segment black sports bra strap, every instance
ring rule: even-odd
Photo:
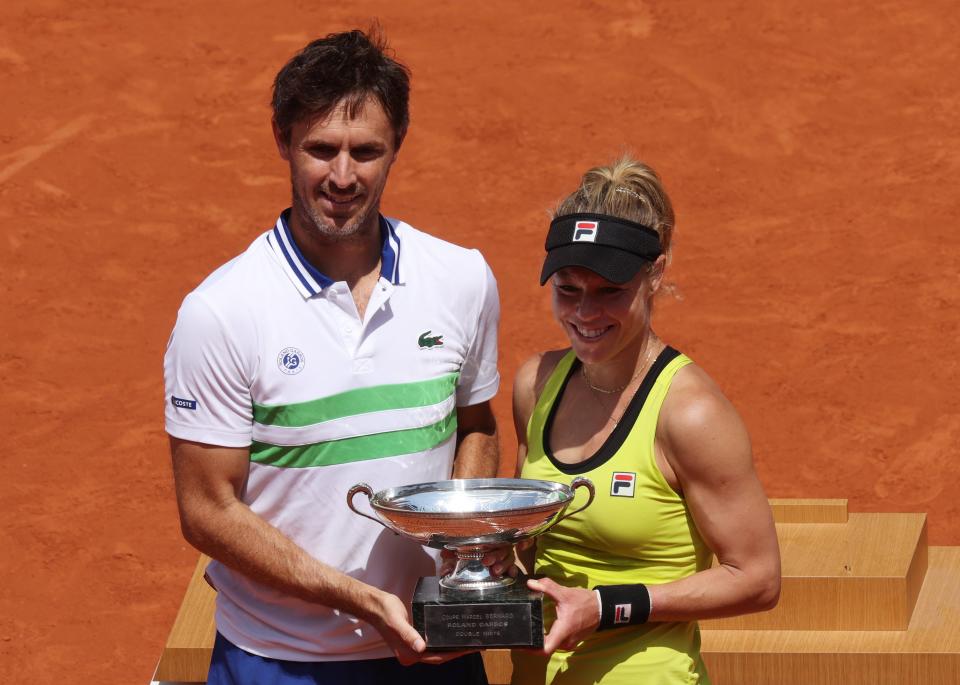
[[[556,412],[570,379],[582,365],[579,359],[574,359],[558,392],[543,427],[542,443],[545,454],[553,465],[562,473],[576,475],[588,472],[602,465],[616,454],[630,433],[654,385],[666,366],[681,354],[675,349],[667,345],[657,357],[646,374],[617,425],[597,451],[586,460],[575,464],[562,463],[554,458],[549,439]]]

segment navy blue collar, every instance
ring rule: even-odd
[[[291,210],[288,208],[282,212],[267,240],[281,258],[290,278],[304,296],[314,296],[335,282],[324,274],[307,260],[298,247],[289,228],[289,215]],[[379,214],[379,222],[382,246],[381,253],[381,277],[396,285],[400,283],[399,260],[400,242],[395,229],[395,224]]]

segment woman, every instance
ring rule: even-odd
[[[707,683],[696,620],[766,610],[777,604],[780,582],[779,550],[769,505],[753,468],[749,438],[736,410],[704,371],[660,340],[651,327],[652,300],[662,286],[674,225],[672,205],[656,173],[644,164],[625,157],[611,166],[588,170],[578,188],[560,204],[548,233],[541,285],[550,280],[554,316],[570,340],[570,349],[537,354],[519,369],[513,392],[521,477],[567,482],[580,475],[593,480],[597,495],[591,506],[537,538],[532,588],[545,593],[556,606],[543,653],[514,652],[514,683]]]

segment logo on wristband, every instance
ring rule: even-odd
[[[614,472],[612,476],[610,496],[622,497],[634,497],[636,474],[631,472]]]
[[[614,612],[614,624],[625,624],[630,622],[631,610],[632,604],[616,604]]]

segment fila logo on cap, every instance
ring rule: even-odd
[[[615,604],[614,618],[613,620],[614,624],[622,624],[629,623],[631,614],[632,604]]]
[[[623,497],[634,497],[635,484],[636,474],[629,472],[614,472],[612,475],[610,496]]]
[[[598,222],[594,221],[576,221],[574,229],[573,242],[595,242],[598,228]]]

